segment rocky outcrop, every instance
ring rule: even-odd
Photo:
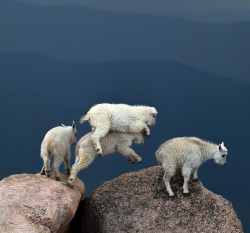
[[[172,179],[171,184],[176,196],[175,198],[171,198],[167,195],[162,177],[163,177],[164,171],[162,167],[158,166],[136,172],[125,174],[111,181],[105,183],[87,198],[80,203],[77,213],[70,226],[71,232],[84,233],[92,233],[99,232],[104,233],[117,232],[127,232],[131,233],[135,232],[174,233],[198,233],[202,232],[215,233],[234,233],[243,232],[241,223],[233,209],[232,204],[221,196],[215,194],[204,188],[200,181],[196,182],[190,181],[189,185],[191,193],[188,197],[182,195],[182,190],[183,178],[178,174]]]
[[[74,215],[81,199],[85,192],[84,184],[78,179],[75,180],[75,188],[71,189],[65,185],[68,176],[61,174],[62,182],[55,181],[53,178],[48,178],[39,174],[35,175],[27,174],[22,174],[18,175],[13,175],[4,179],[0,183],[0,233],[53,233],[51,232],[59,233],[64,232]],[[51,177],[54,177],[53,172]]]

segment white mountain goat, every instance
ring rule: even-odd
[[[114,132],[110,132],[104,137],[100,139],[100,143],[102,147],[103,151],[103,155],[111,154],[117,151],[124,155],[130,163],[135,163],[135,160],[140,163],[142,162],[142,158],[136,154],[134,150],[130,148],[133,142],[140,144],[144,144],[143,134],[139,133],[128,133]],[[66,184],[73,189],[73,183],[78,172],[82,169],[86,168],[92,163],[95,158],[97,154],[94,146],[92,142],[91,137],[94,132],[90,132],[79,140],[76,146],[75,152],[76,158],[75,164],[72,167],[71,174]],[[100,156],[102,155],[97,155]]]
[[[223,142],[219,145],[216,145],[210,142],[204,141],[200,139],[193,137],[185,137],[181,138],[175,138],[165,142],[160,147],[156,152],[157,161],[162,164],[165,171],[164,177],[163,178],[165,182],[166,188],[169,196],[174,196],[173,192],[170,185],[170,180],[174,175],[177,168],[182,167],[182,174],[184,178],[183,193],[185,195],[189,195],[188,184],[192,170],[193,170],[193,180],[198,180],[197,172],[200,165],[207,160],[212,159],[218,164],[222,165],[226,165],[226,157],[228,152]]]
[[[152,107],[142,106],[131,106],[124,104],[99,104],[92,107],[85,116],[81,118],[80,123],[88,121],[92,127],[93,131],[95,131],[91,137],[93,143],[95,147],[97,153],[101,155],[103,153],[100,144],[99,139],[104,137],[110,131],[138,133],[142,133],[147,136],[150,136],[150,131],[147,125],[154,126],[156,123],[156,117],[157,113],[156,109]]]
[[[59,167],[63,160],[64,161],[66,174],[70,175],[70,145],[75,145],[76,143],[76,136],[77,132],[75,123],[74,120],[72,126],[67,126],[67,127],[63,125],[58,127],[52,128],[52,129],[48,131],[43,140],[41,146],[41,156],[44,161],[44,165],[42,169],[41,174],[42,175],[46,174],[47,177],[50,177],[50,161],[54,156],[53,171],[54,173],[55,171],[55,176],[56,180],[60,181],[60,178]]]

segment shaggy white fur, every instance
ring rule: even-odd
[[[184,178],[183,193],[189,195],[188,184],[192,170],[193,172],[193,179],[198,180],[197,172],[200,165],[205,161],[209,159],[214,159],[215,162],[221,165],[226,165],[226,157],[228,152],[223,142],[219,145],[216,145],[210,142],[204,141],[200,139],[193,137],[184,137],[182,138],[175,138],[165,142],[160,147],[156,152],[156,156],[159,163],[163,165],[165,172],[163,179],[164,179],[167,191],[170,196],[175,196],[173,192],[170,185],[170,180],[174,175],[177,168],[181,167],[182,171],[182,174]]]
[[[67,174],[70,175],[70,145],[75,145],[76,143],[76,136],[77,132],[76,127],[74,122],[73,122],[72,126],[67,126],[67,127],[63,125],[58,127],[56,127],[48,131],[43,140],[41,146],[41,156],[44,161],[44,165],[41,172],[42,175],[46,174],[47,177],[51,176],[50,175],[50,161],[54,156],[53,171],[54,173],[55,171],[55,176],[56,180],[60,181],[60,178],[59,167],[63,160],[65,164],[65,169]]]
[[[140,106],[131,106],[124,104],[100,104],[93,106],[85,116],[81,118],[80,123],[85,123],[83,122],[89,121],[91,125],[94,132],[91,137],[93,143],[98,154],[103,154],[99,139],[102,138],[110,131],[125,132],[142,133],[147,136],[150,136],[150,131],[147,125],[154,126],[156,123],[156,119],[157,111],[154,107]]]
[[[134,150],[130,148],[133,142],[140,144],[144,144],[143,134],[139,133],[128,133],[114,132],[110,132],[104,137],[100,139],[100,143],[102,147],[103,151],[103,155],[110,154],[117,151],[124,155],[130,163],[135,163],[135,160],[140,163],[143,159],[138,155],[136,154]],[[75,155],[76,155],[76,159],[75,163],[72,167],[71,174],[67,182],[68,187],[73,187],[73,183],[78,172],[83,169],[87,167],[92,163],[95,158],[97,154],[94,146],[92,143],[91,137],[94,132],[90,132],[79,140],[76,146]]]

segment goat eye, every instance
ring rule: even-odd
[[[225,154],[223,154],[222,157],[225,157]]]

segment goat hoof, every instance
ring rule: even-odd
[[[73,185],[71,182],[67,181],[67,186],[73,189],[74,186]]]
[[[74,188],[73,184],[71,184],[68,180],[67,182],[67,186],[73,189]]]
[[[183,193],[183,196],[187,196],[186,197],[191,195],[189,194],[191,193]]]
[[[102,151],[99,149],[96,150],[98,156],[101,156],[99,157],[103,156]]]
[[[140,160],[139,162],[138,160],[138,163],[142,163],[143,161],[144,160]]]
[[[99,154],[102,154],[102,152],[101,148],[96,148],[96,152]]]
[[[39,174],[44,175],[45,175],[45,171],[43,171]]]
[[[61,181],[61,178],[59,177],[55,177],[56,181]]]
[[[199,180],[199,178],[195,178],[197,179],[193,179],[193,182],[198,182]]]
[[[175,194],[173,192],[169,193],[168,191],[168,195],[170,198],[174,198],[175,196]]]
[[[71,175],[70,170],[71,169],[66,169],[65,172],[67,175]]]
[[[50,177],[50,170],[46,170],[45,173],[47,177]]]
[[[96,154],[100,157],[103,157],[103,155],[101,154]]]
[[[148,137],[149,137],[150,133],[148,133],[146,129],[143,129],[142,134]]]

